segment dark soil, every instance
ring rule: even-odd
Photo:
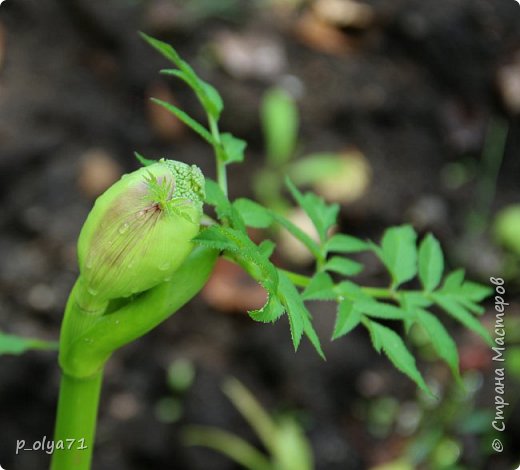
[[[512,0],[493,2],[485,0],[370,0],[375,18],[368,28],[339,28],[335,31],[353,46],[343,52],[328,54],[296,32],[298,21],[309,7],[305,5],[285,16],[259,2],[236,1],[233,8],[211,13],[209,7],[189,10],[183,1],[6,0],[0,7],[0,330],[49,340],[58,338],[63,307],[76,275],[75,240],[93,201],[98,176],[90,174],[93,153],[101,152],[115,173],[136,169],[134,150],[152,158],[166,156],[199,165],[208,176],[213,174],[211,151],[192,134],[155,116],[146,98],[161,89],[194,116],[203,117],[188,89],[156,74],[166,64],[139,39],[135,31],[142,30],[170,41],[193,66],[222,92],[226,107],[221,127],[249,141],[246,164],[230,169],[231,196],[250,195],[253,177],[262,164],[263,148],[258,113],[262,93],[273,84],[296,80],[302,117],[302,145],[307,152],[357,146],[365,155],[374,171],[368,194],[342,210],[342,228],[359,236],[379,238],[385,226],[407,222],[436,233],[449,251],[451,265],[463,263],[477,280],[499,274],[499,252],[485,235],[474,239],[465,222],[478,197],[474,178],[453,190],[443,180],[447,164],[457,162],[477,168],[489,119],[502,117],[510,127],[492,211],[520,199],[520,122],[497,84],[497,73],[520,53],[520,7]],[[219,389],[225,376],[238,377],[270,411],[297,411],[311,440],[318,470],[363,470],[397,457],[408,439],[393,431],[378,436],[365,411],[370,401],[387,396],[409,403],[416,398],[415,386],[374,352],[364,331],[357,330],[341,341],[327,343],[334,320],[333,307],[325,302],[313,305],[318,332],[325,342],[326,363],[306,343],[294,354],[285,319],[272,326],[253,323],[246,315],[230,315],[215,311],[198,298],[162,326],[116,354],[107,366],[94,463],[95,470],[173,469],[178,470],[226,470],[237,468],[228,459],[208,450],[183,446],[181,432],[186,424],[209,424],[228,429],[257,443],[253,433]],[[0,359],[1,465],[9,470],[47,469],[49,458],[44,452],[25,452],[15,457],[16,439],[31,442],[52,436],[59,378],[55,353],[32,353],[21,357],[5,356]],[[269,38],[282,53],[282,64],[276,72],[237,78],[217,61],[212,45],[223,31]],[[507,470],[517,463],[520,416],[516,410],[507,425],[510,437],[503,455],[491,455],[480,436],[470,433],[458,436],[465,447],[457,468]],[[193,386],[182,396],[182,417],[175,423],[161,422],[156,411],[159,400],[172,395],[166,380],[167,367],[178,357],[192,360],[197,372]],[[475,372],[484,380],[475,400],[484,409],[493,408],[493,387],[489,356],[476,341],[453,326],[460,347],[485,357]],[[386,282],[377,268],[370,268],[362,282]],[[443,376],[434,363],[422,362],[426,375]],[[171,134],[160,131],[163,123]]]

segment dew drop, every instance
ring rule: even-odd
[[[162,263],[159,267],[159,268],[161,271],[165,271],[169,269],[171,265],[170,264],[169,262],[166,262]]]
[[[146,211],[144,210],[142,210],[140,211],[136,214],[137,219],[138,218],[139,219],[143,218],[146,214]]]
[[[87,289],[90,295],[91,294],[92,296],[96,296],[98,294],[98,290],[92,287],[88,287],[88,289]]]
[[[129,224],[126,222],[120,226],[118,230],[120,234],[126,233],[129,227]]]

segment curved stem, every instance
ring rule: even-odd
[[[61,380],[54,442],[56,447],[52,457],[51,470],[89,470],[90,468],[94,444],[98,405],[103,375],[103,370],[92,376],[80,379],[63,374]]]
[[[217,181],[223,193],[227,196],[228,192],[227,177],[226,165],[224,157],[222,153],[222,149],[220,133],[218,129],[218,125],[216,120],[212,116],[208,115],[208,120],[211,132],[214,142],[213,146],[214,148],[216,159]]]

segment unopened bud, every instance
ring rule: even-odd
[[[175,161],[163,160],[124,176],[98,198],[82,229],[78,243],[81,288],[79,301],[86,310],[92,304],[99,304],[112,299],[126,297],[149,289],[168,279],[182,263],[191,251],[193,246],[191,240],[198,234],[204,196],[204,178],[199,168]]]

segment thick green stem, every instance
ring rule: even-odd
[[[55,450],[52,457],[51,470],[89,470],[94,446],[95,432],[100,391],[104,372],[100,371],[93,376],[80,379],[63,374],[61,380],[56,426],[54,438]]]

